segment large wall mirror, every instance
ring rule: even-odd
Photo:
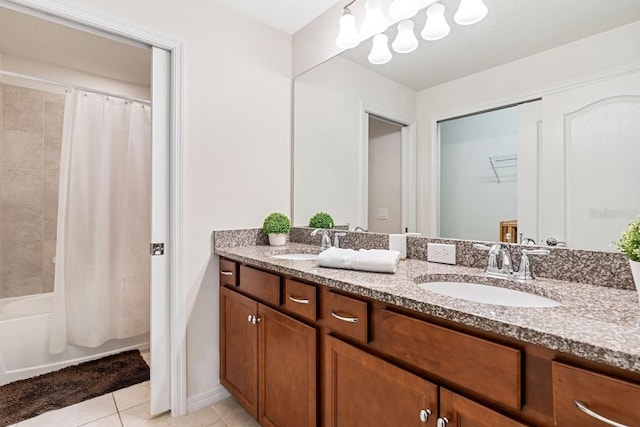
[[[629,221],[640,213],[640,16],[640,3],[636,0],[620,0],[603,6],[600,0],[485,1],[490,11],[484,21],[469,28],[454,25],[452,18],[457,2],[443,1],[452,31],[446,39],[421,43],[416,51],[403,55],[397,53],[387,65],[371,65],[366,59],[372,43],[367,41],[298,76],[294,83],[293,216],[295,225],[305,225],[318,210],[331,213],[337,223],[386,233],[419,232],[426,236],[516,242],[526,238],[539,244],[555,244],[591,250],[616,250],[611,245]],[[387,31],[390,41],[396,36],[394,26]],[[417,18],[418,33],[425,20]]]

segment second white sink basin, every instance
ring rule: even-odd
[[[526,307],[530,308],[541,307],[556,307],[561,305],[559,302],[545,297],[521,291],[505,288],[475,283],[457,282],[428,282],[417,285],[422,289],[455,298],[481,303],[517,307]]]
[[[284,260],[303,261],[317,260],[318,256],[317,254],[299,253],[289,253],[291,254],[287,254],[273,255],[272,258]]]

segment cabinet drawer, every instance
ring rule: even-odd
[[[237,263],[226,259],[220,259],[220,285],[233,287],[237,285],[237,280],[238,276],[237,271]]]
[[[310,320],[315,321],[317,318],[316,312],[317,308],[317,290],[315,286],[306,284],[293,280],[285,279],[284,288],[284,305],[287,310],[302,316]]]
[[[362,301],[331,292],[326,292],[324,297],[323,312],[323,317],[328,327],[337,331],[366,343],[368,342],[368,304]]]
[[[586,427],[592,426],[597,427],[607,424],[595,418],[599,416],[618,423],[614,425],[640,426],[640,413],[637,408],[640,401],[640,386],[604,375],[566,365],[558,362],[552,362],[554,414],[555,425],[563,427],[575,426]],[[584,411],[578,408],[578,404],[583,405]],[[592,415],[588,415],[585,411],[592,411]]]
[[[247,266],[241,265],[239,275],[240,279],[237,288],[250,295],[262,301],[275,305],[280,305],[280,277],[276,275],[258,270]]]
[[[492,400],[517,410],[521,408],[521,351],[512,348],[393,312],[386,310],[377,310],[374,314],[372,340],[375,348],[448,381],[480,394]]]

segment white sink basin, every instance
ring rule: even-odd
[[[273,255],[272,258],[284,260],[302,261],[306,261],[315,260],[318,258],[318,254],[298,253],[289,253],[291,254],[287,254]]]
[[[464,300],[488,304],[518,307],[526,307],[530,308],[541,307],[556,307],[561,305],[560,303],[548,298],[526,292],[493,286],[474,283],[458,282],[426,282],[418,285],[422,289],[444,295]]]

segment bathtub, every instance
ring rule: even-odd
[[[59,354],[51,355],[48,350],[48,345],[53,297],[52,293],[20,297],[0,299],[0,385],[60,369],[67,366],[102,357],[112,354],[136,348],[144,350],[149,348],[149,333],[121,340],[111,340],[99,347],[95,348],[80,347],[69,345],[65,351]]]

